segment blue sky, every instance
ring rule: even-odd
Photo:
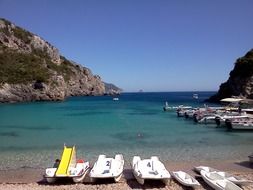
[[[253,14],[253,0],[120,0],[0,0],[0,16],[9,20],[22,27],[40,36],[58,48],[64,56],[91,69],[93,73],[101,76],[104,81],[113,83],[127,91],[137,91],[141,89],[145,91],[195,91],[218,90],[219,85],[227,80],[236,59],[242,56],[253,47],[253,26],[252,22]]]

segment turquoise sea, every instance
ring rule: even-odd
[[[203,106],[203,101],[215,92],[198,92],[199,96],[198,101],[192,98],[193,92],[170,92],[166,93],[124,93],[119,97],[119,101],[113,101],[111,96],[91,97],[72,97],[62,102],[44,102],[9,104],[0,104],[0,169],[19,168],[29,167],[36,168],[44,168],[51,165],[56,158],[60,157],[64,142],[67,145],[76,145],[78,157],[94,162],[99,154],[105,154],[109,156],[113,156],[117,153],[122,153],[128,163],[134,155],[138,155],[146,157],[153,155],[158,155],[162,160],[181,161],[208,160],[233,160],[240,159],[247,160],[247,156],[253,151],[253,133],[249,132],[229,132],[222,128],[215,128],[215,125],[206,125],[196,124],[191,120],[177,117],[175,112],[164,112],[162,109],[165,101],[174,106],[182,104],[196,106]]]

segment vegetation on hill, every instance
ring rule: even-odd
[[[241,96],[247,98],[253,98],[253,85],[252,87],[253,81],[253,49],[246,53],[246,55],[240,58],[235,62],[234,69],[230,72],[230,76],[228,80],[220,85],[219,91],[214,95],[208,99],[208,101],[213,102],[219,102],[221,99],[233,96]]]
[[[51,61],[51,59],[47,53],[47,49],[39,49],[34,47],[31,43],[31,39],[33,38],[33,34],[28,31],[17,26],[12,25],[8,20],[4,19],[0,19],[4,23],[5,27],[0,27],[0,33],[3,33],[5,35],[4,42],[0,42],[0,84],[6,82],[12,84],[26,84],[30,82],[39,81],[47,83],[49,79],[53,72],[55,72],[59,75],[62,75],[67,82],[73,73],[73,69],[74,65],[64,57],[61,57],[61,64],[56,64]],[[12,35],[13,36],[18,39],[22,41],[26,45],[30,46],[32,51],[29,53],[20,51],[17,49],[10,48],[3,43],[9,43],[8,37],[10,39]]]
[[[253,76],[253,50],[250,50],[245,56],[240,58],[236,61],[234,69],[230,72],[230,76],[233,77],[240,77],[247,78]]]
[[[23,42],[27,43],[27,44],[31,42],[31,37],[32,39],[33,34],[28,31],[21,28],[21,27],[16,26],[12,28],[13,35],[17,38],[22,40]],[[1,20],[5,23],[6,27],[2,28],[0,28],[0,32],[2,32],[8,36],[11,36],[12,35],[9,29],[11,26],[11,22],[8,21],[8,20],[1,18],[0,19]]]
[[[47,68],[43,67],[43,65],[39,63],[43,62],[42,58],[39,57],[34,55],[35,54],[18,53],[15,51],[7,49],[6,49],[0,53],[0,83],[2,83],[6,82],[12,84],[18,84],[22,83],[26,84],[32,81],[36,81],[47,82],[48,78],[49,78],[50,74]]]
[[[62,63],[59,65],[54,64],[47,55],[46,53],[39,50],[33,50],[31,54],[26,53],[22,53],[15,50],[12,50],[0,44],[0,83],[6,82],[12,84],[18,84],[22,83],[26,84],[30,82],[38,81],[47,83],[51,75],[52,71],[54,71],[63,76],[66,81],[68,81],[73,73],[72,69],[73,65],[66,58],[62,57]]]
[[[61,56],[58,49],[40,37],[29,32],[19,27],[4,19],[0,19],[0,102],[11,102],[34,101],[50,100],[54,101],[63,100],[67,97],[71,96],[90,95],[103,95],[105,92],[105,85],[97,75],[93,75],[89,69],[68,60],[65,57]]]

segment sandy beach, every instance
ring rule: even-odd
[[[119,183],[115,183],[111,180],[99,180],[95,183],[91,183],[87,177],[86,182],[82,184],[74,184],[69,180],[63,179],[59,181],[53,185],[49,184],[43,179],[44,169],[23,168],[21,169],[6,171],[8,170],[0,170],[0,189],[7,190],[15,189],[16,190],[31,190],[29,189],[38,190],[46,190],[61,189],[68,190],[77,189],[75,190],[82,189],[92,190],[99,189],[111,190],[144,189],[164,189],[179,190],[188,189],[175,182],[173,179],[170,184],[166,186],[162,183],[157,181],[148,181],[142,186],[137,183],[133,176],[129,165],[127,164],[124,171],[124,176]],[[170,162],[165,162],[166,167],[169,171],[182,170],[187,172],[193,176],[199,181],[201,185],[200,189],[212,190],[204,181],[203,181],[201,177],[192,170],[196,166],[201,165],[205,165],[216,168],[220,170],[226,171],[234,175],[251,180],[253,180],[253,165],[246,161],[223,161],[222,163],[218,161],[198,162]],[[253,190],[253,184],[251,185],[241,187],[245,190]]]

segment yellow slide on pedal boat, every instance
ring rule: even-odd
[[[62,155],[61,160],[57,159],[53,167],[51,168],[47,168],[46,170],[45,177],[48,183],[52,183],[56,181],[59,178],[65,177],[68,178],[72,178],[75,183],[82,182],[83,182],[84,179],[89,169],[89,162],[84,162],[84,160],[77,160],[76,157],[76,150],[75,146],[71,147],[68,147],[64,145],[64,147]]]

